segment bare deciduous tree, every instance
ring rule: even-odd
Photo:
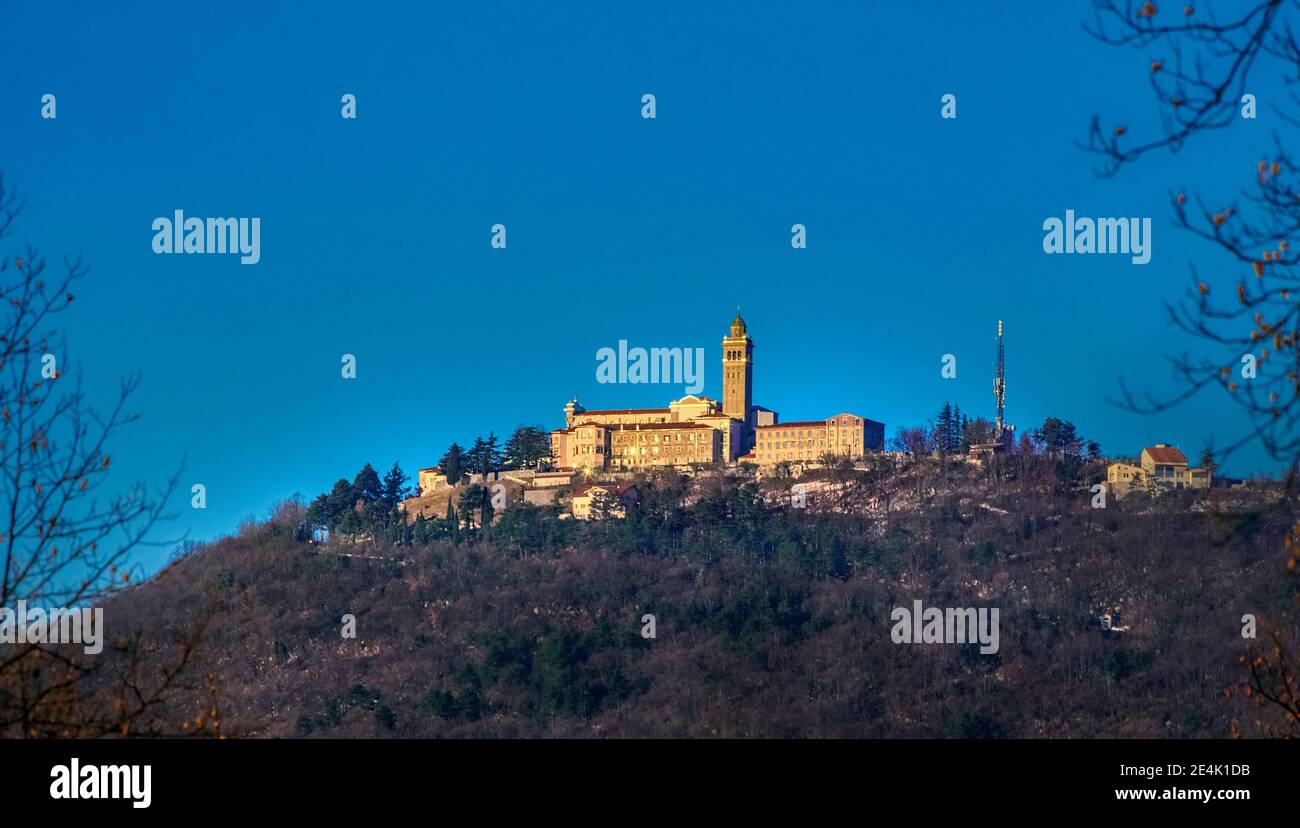
[[[175,475],[153,493],[141,483],[119,492],[110,491],[111,438],[138,417],[126,408],[139,378],[124,379],[112,407],[102,412],[89,405],[79,381],[64,373],[68,352],[55,320],[75,299],[72,287],[87,271],[79,259],[66,260],[59,276],[46,276],[46,259],[30,245],[20,257],[0,257],[0,407],[0,607],[13,608],[19,601],[46,609],[100,605],[131,583],[130,558],[165,516],[164,506],[178,483]],[[140,633],[117,635],[99,655],[89,656],[80,645],[22,642],[0,644],[0,735],[76,737],[189,730],[179,722],[165,723],[155,717],[165,698],[184,684],[191,653],[202,637],[203,621],[176,643],[180,655],[167,659]],[[22,204],[0,176],[0,241],[8,236]]]
[[[1237,202],[1171,192],[1172,209],[1177,226],[1225,251],[1241,268],[1228,284],[1198,277],[1193,268],[1191,284],[1181,302],[1165,304],[1174,324],[1209,348],[1215,355],[1170,357],[1184,390],[1166,400],[1147,395],[1140,402],[1122,386],[1122,405],[1134,411],[1160,412],[1214,386],[1247,416],[1250,426],[1219,450],[1207,447],[1207,454],[1220,462],[1243,445],[1257,443],[1287,468],[1283,495],[1273,507],[1294,516],[1300,455],[1300,254],[1291,246],[1300,233],[1300,171],[1279,139],[1271,155],[1251,163],[1253,180]],[[1300,84],[1300,44],[1294,27],[1300,20],[1300,5],[1286,0],[1261,0],[1223,20],[1204,4],[1177,6],[1162,12],[1156,4],[1094,0],[1095,20],[1086,30],[1105,44],[1155,50],[1148,75],[1163,127],[1161,134],[1137,138],[1122,124],[1103,125],[1101,116],[1094,116],[1085,148],[1104,159],[1099,175],[1112,176],[1155,149],[1178,150],[1197,135],[1236,123],[1257,100],[1249,91],[1264,71],[1273,71],[1285,87]],[[1283,725],[1259,725],[1266,735],[1300,735],[1293,685],[1294,673],[1281,635],[1271,632],[1271,652],[1242,659],[1249,669],[1247,695],[1281,713]],[[1297,126],[1300,97],[1291,92],[1291,107],[1271,108],[1284,123]],[[1297,559],[1294,534],[1287,538],[1288,572],[1294,573]]]

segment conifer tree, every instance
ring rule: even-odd
[[[935,442],[940,454],[949,454],[953,449],[951,441],[953,431],[953,410],[951,404],[946,400],[937,417],[934,429]]]
[[[382,484],[377,473],[370,463],[366,463],[354,479],[352,486],[355,497],[368,505],[380,500],[382,495]]]
[[[454,441],[440,460],[438,464],[446,478],[448,485],[458,485],[462,478],[467,464],[464,450]]]
[[[507,468],[536,468],[542,462],[549,459],[551,450],[549,436],[540,427],[520,425],[507,441],[504,447],[503,462]]]
[[[345,479],[339,479],[332,488],[327,498],[326,521],[327,527],[332,533],[347,516],[353,513],[356,501],[352,485]]]
[[[390,512],[409,496],[409,489],[407,485],[410,479],[402,470],[399,462],[395,462],[393,466],[383,479],[381,485],[381,499]]]
[[[459,519],[451,500],[449,497],[446,519],[449,535],[453,545],[459,545]]]

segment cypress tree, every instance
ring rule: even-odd
[[[438,463],[446,477],[448,485],[456,485],[461,481],[466,464],[464,450],[454,441]]]

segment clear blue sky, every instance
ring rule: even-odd
[[[12,241],[38,243],[51,258],[80,251],[93,268],[66,323],[74,359],[92,393],[107,402],[122,374],[143,374],[136,407],[145,417],[114,446],[120,480],[159,480],[187,457],[178,519],[162,533],[211,539],[295,491],[311,496],[370,461],[378,468],[431,466],[449,442],[533,422],[552,429],[573,392],[589,407],[663,406],[680,387],[595,384],[595,351],[618,344],[706,348],[705,393],[720,397],[720,341],[738,304],[756,341],[755,402],[798,420],[849,411],[896,425],[926,422],[947,398],[969,413],[991,415],[991,363],[996,320],[1007,323],[1008,420],[1030,429],[1051,414],[1071,419],[1109,453],[1133,453],[1159,439],[1195,453],[1209,436],[1231,437],[1243,423],[1214,393],[1159,418],[1130,415],[1107,404],[1121,374],[1143,389],[1175,389],[1162,355],[1197,345],[1174,334],[1159,303],[1186,290],[1189,263],[1226,286],[1240,269],[1171,226],[1170,187],[1234,197],[1280,126],[1268,109],[1173,155],[1159,152],[1112,180],[1094,176],[1095,159],[1077,149],[1094,111],[1136,130],[1155,122],[1144,52],[1104,48],[1081,31],[1090,3],[904,3],[410,4],[107,4],[7,3],[0,32],[0,168],[28,201]],[[1041,222],[1068,209],[1090,216],[1152,216],[1155,252],[1146,267],[1119,256],[1045,256]],[[193,216],[260,216],[261,263],[242,267],[235,257],[153,255],[151,221],[181,208]],[[1243,453],[1229,471],[1242,474],[1269,468],[1261,453]],[[207,511],[190,510],[188,485],[207,485]],[[44,92],[57,94],[58,120],[38,117]],[[940,119],[940,96],[958,95],[958,119]],[[340,378],[341,354],[358,356],[358,380]],[[341,94],[358,95],[358,119],[340,118]],[[958,379],[940,379],[941,354],[958,356]],[[509,248],[491,250],[489,227],[506,224]],[[790,248],[790,225],[808,226],[808,249]],[[657,95],[657,120],[639,117],[644,92]]]

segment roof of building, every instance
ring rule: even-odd
[[[1148,454],[1155,463],[1168,464],[1187,464],[1187,460],[1185,456],[1179,449],[1161,444],[1156,446],[1144,448],[1144,452]]]
[[[852,417],[863,420],[866,423],[871,423],[884,426],[883,423],[849,412],[841,412],[826,419],[831,420],[840,417]]]
[[[771,425],[757,426],[757,430],[770,429],[775,429],[795,427],[825,427],[827,424],[825,420],[819,420],[817,421],[790,421]]]
[[[649,408],[647,409],[622,409],[600,410],[586,410],[580,413],[586,415],[625,414],[656,413],[662,413],[667,414],[671,413],[671,409],[667,408]]]
[[[611,423],[593,422],[578,424],[568,428],[556,429],[549,433],[572,433],[581,428],[588,427],[602,428],[616,433],[623,432],[650,431],[656,430],[687,429],[713,430],[713,427],[701,421],[707,419],[718,419],[714,417],[702,417],[684,422],[617,423]]]
[[[717,400],[701,395],[696,395],[688,394],[677,400],[673,400],[671,404],[694,404],[707,402],[716,404]],[[687,399],[693,401],[692,403],[686,403]]]
[[[615,483],[607,483],[581,484],[573,488],[572,497],[577,497],[586,496],[589,491],[593,489],[599,489],[613,494],[621,495],[631,489],[637,488],[634,483],[627,481],[622,481]]]
[[[604,424],[606,428],[616,432],[627,432],[672,429],[705,429],[712,430],[711,426],[695,421],[681,422],[645,423],[626,423]]]

